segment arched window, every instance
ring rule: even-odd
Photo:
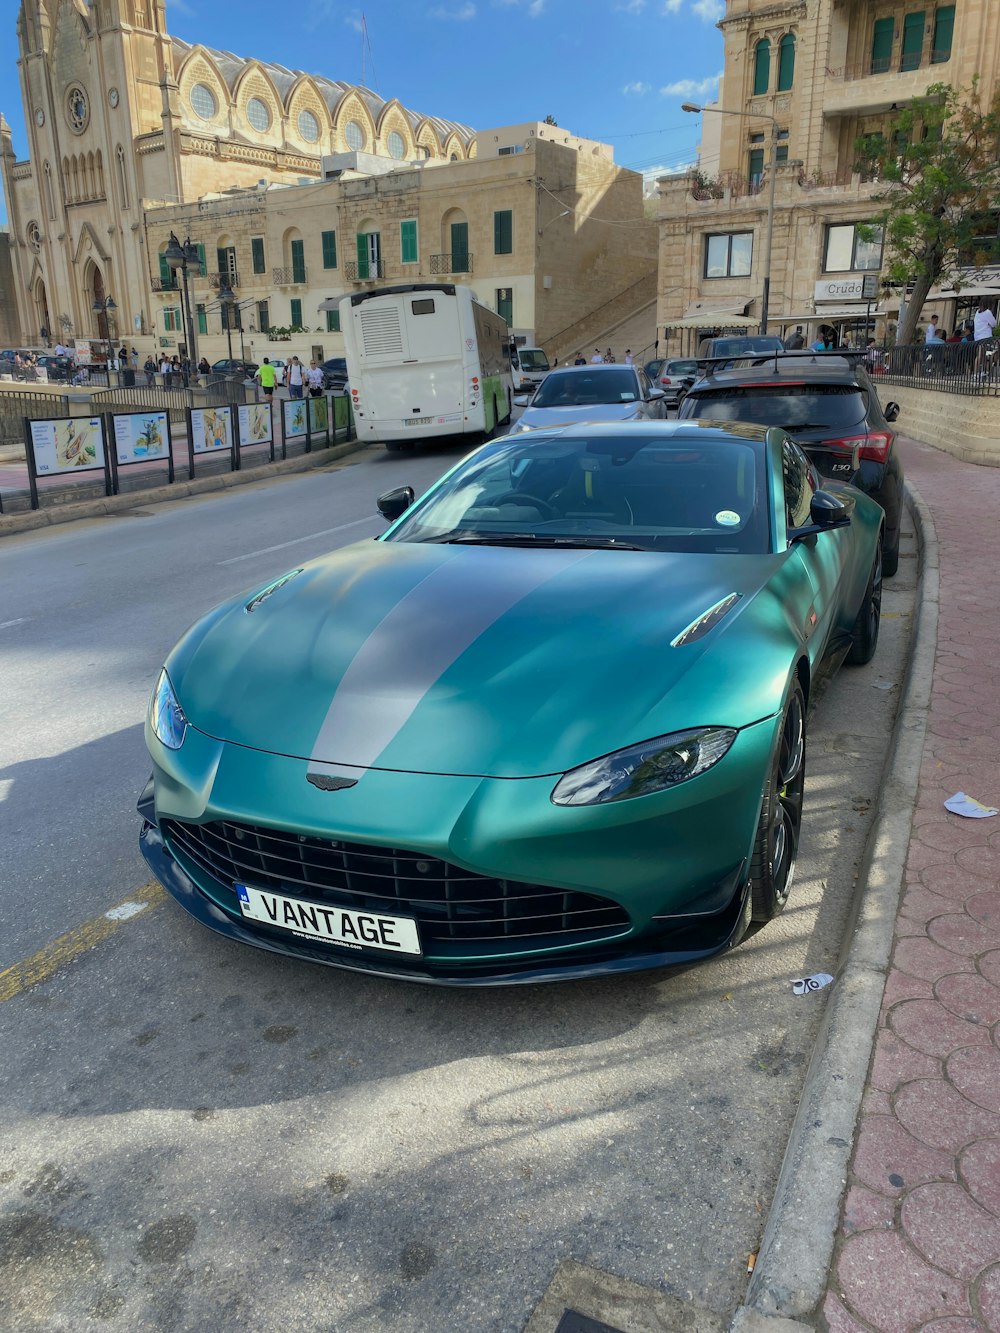
[[[119,193],[121,206],[124,212],[130,209],[128,181],[123,147],[119,144],[116,148],[116,157]]]
[[[779,61],[777,87],[778,92],[788,91],[792,88],[794,76],[795,54],[796,39],[794,33],[786,33],[781,39],[779,46]]]
[[[771,44],[768,38],[763,38],[756,44],[754,56],[754,72],[753,95],[759,95],[765,94],[769,91],[770,73]]]
[[[46,201],[48,210],[49,217],[52,221],[56,219],[51,167],[48,161],[44,162],[44,177]]]
[[[95,157],[96,187],[96,197],[104,199],[106,196],[106,189],[104,177],[102,150],[98,149]]]

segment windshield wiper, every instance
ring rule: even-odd
[[[455,532],[426,540],[449,544],[524,546],[545,546],[566,548],[620,549],[638,551],[648,551],[650,547],[640,546],[614,537],[582,534],[578,535],[562,535],[527,532],[487,534],[483,533]]]

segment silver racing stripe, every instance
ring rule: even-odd
[[[379,757],[399,733],[429,690],[479,637],[524,598],[593,552],[547,550],[530,559],[506,559],[503,580],[484,578],[479,558],[469,558],[472,552],[459,550],[400,599],[365,640],[343,675],[313,745],[307,773],[359,777],[359,770],[374,767]],[[403,655],[407,669],[402,681],[398,661]]]

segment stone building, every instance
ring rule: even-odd
[[[220,275],[236,294],[244,333],[301,325],[306,352],[316,343],[316,325],[331,335],[328,356],[341,350],[321,303],[372,281],[451,277],[469,282],[521,330],[592,338],[645,303],[652,333],[657,229],[642,216],[641,177],[615,166],[610,149],[547,124],[514,125],[477,134],[465,125],[410,110],[360,87],[187,43],[167,33],[164,0],[21,0],[17,21],[21,86],[29,138],[29,159],[16,162],[9,128],[0,117],[0,175],[8,208],[20,344],[98,338],[121,338],[142,351],[178,350],[185,341],[174,275],[161,259],[171,230],[201,246],[191,303],[210,358],[227,350],[218,298]]]
[[[966,89],[977,74],[987,98],[1000,76],[1000,33],[993,0],[906,0],[729,0],[719,25],[725,42],[724,71],[718,106],[726,114],[704,113],[722,123],[717,168],[660,180],[658,324],[681,330],[682,346],[714,328],[759,324],[768,228],[769,169],[776,167],[770,272],[769,331],[780,333],[788,324],[830,322],[846,336],[863,336],[870,307],[884,329],[875,305],[864,298],[864,279],[882,271],[882,245],[859,237],[856,227],[872,218],[879,186],[854,172],[854,145],[859,135],[884,134],[894,111],[939,81]],[[952,328],[960,310],[954,295],[938,292],[936,306],[944,326]],[[966,298],[1000,287],[986,272],[965,293]],[[884,294],[878,311],[894,318],[899,303]]]

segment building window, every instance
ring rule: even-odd
[[[366,137],[362,128],[357,122],[352,120],[348,122],[345,131],[345,139],[349,148],[353,151],[362,151],[365,147],[366,141]]]
[[[458,222],[450,224],[451,250],[451,272],[456,274],[469,272],[468,222]]]
[[[892,49],[894,38],[894,17],[880,18],[874,23],[871,53],[871,62],[870,73],[875,74],[880,74],[888,72],[890,66]]]
[[[290,300],[290,314],[292,326],[302,327],[302,303],[300,299],[294,298]]]
[[[764,38],[756,43],[754,55],[754,72],[753,95],[762,95],[768,92],[770,80],[770,61],[771,45],[769,39]]]
[[[512,210],[494,211],[494,254],[511,254],[513,250],[512,219]]]
[[[328,230],[321,233],[322,246],[322,260],[324,269],[334,269],[338,267],[337,255],[336,230]]]
[[[164,328],[168,332],[181,330],[180,309],[173,307],[168,307],[163,310]]]
[[[341,332],[339,309],[328,309],[326,312],[326,330],[329,332]]]
[[[401,263],[406,264],[418,263],[418,243],[417,222],[414,218],[400,221],[400,241]]]
[[[356,234],[356,244],[358,271],[358,278],[362,280],[380,277],[381,253],[380,232],[375,232]]]
[[[304,258],[304,241],[300,239],[290,241],[292,281],[296,283],[304,283],[306,279],[306,270]]]
[[[199,334],[207,335],[208,331],[206,308],[204,304],[199,304],[196,306],[197,326]]]
[[[309,143],[314,143],[320,138],[320,125],[315,115],[306,109],[299,113],[297,120],[298,131],[302,139]]]
[[[781,38],[779,46],[779,55],[777,92],[789,91],[793,86],[796,40],[794,34],[788,33]]]
[[[237,267],[235,246],[217,247],[217,271],[220,276],[224,276],[231,287],[237,282]]]
[[[269,129],[271,122],[270,112],[265,102],[257,97],[252,97],[247,104],[246,113],[247,119],[251,127],[260,132],[265,132]]]
[[[904,72],[915,70],[920,67],[922,51],[925,20],[925,11],[907,13],[904,17],[900,70]]]
[[[931,57],[931,64],[944,63],[950,59],[952,46],[955,10],[955,4],[938,7],[935,14],[935,21],[933,43]]]
[[[496,311],[504,319],[510,328],[513,324],[513,291],[510,287],[496,290]]]
[[[257,304],[257,318],[258,328],[261,333],[267,333],[270,327],[269,316],[269,302],[260,300]]]
[[[751,149],[748,155],[748,178],[751,188],[758,188],[763,180],[764,164],[764,149]]]
[[[874,227],[871,240],[862,239],[858,234],[857,227],[864,224],[827,225],[824,271],[829,272],[876,271],[881,268],[883,239],[881,228]]]
[[[396,131],[389,132],[387,140],[387,145],[390,156],[396,160],[400,160],[404,158],[406,151],[406,146],[405,141],[402,135]]]
[[[264,274],[266,271],[266,264],[264,244],[264,238],[260,237],[251,238],[252,270],[254,274]]]
[[[176,273],[170,266],[166,260],[164,252],[159,254],[159,264],[160,290],[176,290],[178,285]]]
[[[741,232],[706,236],[705,264],[704,277],[709,278],[717,278],[749,276],[751,271],[753,232]]]
[[[120,198],[122,209],[127,211],[130,207],[129,198],[128,181],[124,151],[122,146],[118,145],[115,150]]]
[[[192,88],[190,98],[192,108],[201,119],[210,120],[217,115],[217,102],[214,93],[205,84],[199,83]]]
[[[498,156],[511,155],[516,155],[525,151],[522,144],[507,146],[498,148]],[[452,153],[451,158],[452,161],[457,160],[457,154]]]

